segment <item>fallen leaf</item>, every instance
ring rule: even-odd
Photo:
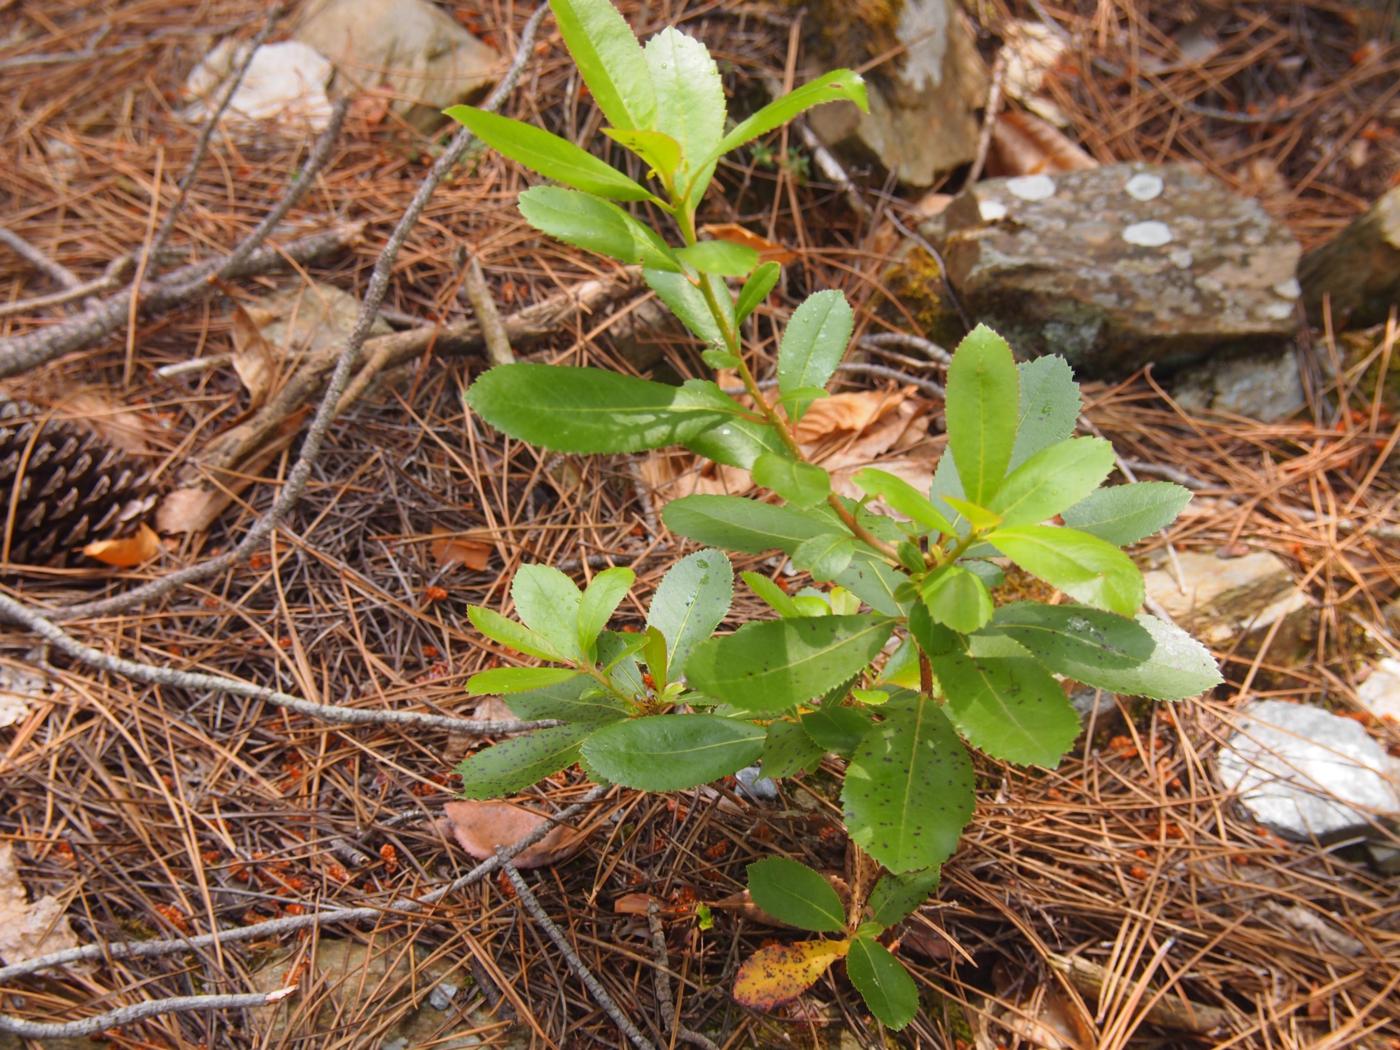
[[[861,494],[850,479],[862,468],[875,465],[925,490],[929,487],[941,442],[928,434],[930,403],[914,396],[914,387],[840,393],[813,402],[794,432],[808,459],[831,472],[835,491],[858,499]],[[666,450],[654,453],[641,463],[641,476],[661,503],[696,493],[743,495],[753,487],[747,471],[721,466],[684,451]]]
[[[45,896],[31,903],[26,890],[19,877],[12,846],[8,843],[0,843],[0,963],[12,965],[58,951],[80,947],[61,903],[54,896]]]
[[[444,809],[451,831],[461,846],[475,859],[484,860],[494,856],[498,847],[509,846],[543,826],[552,823],[547,817],[521,806],[499,802],[462,800],[444,804]],[[574,855],[581,847],[586,838],[586,833],[564,825],[555,825],[542,839],[516,856],[512,863],[518,868],[535,868],[559,863]]]
[[[235,372],[249,395],[252,409],[261,407],[279,381],[278,354],[247,310],[240,305],[235,304],[232,316],[232,340],[234,347],[232,362]]]
[[[621,896],[614,901],[613,908],[615,914],[632,915],[647,915],[653,902],[661,908],[661,902],[649,894],[641,893],[629,893]]]
[[[987,167],[988,174],[998,176],[1017,176],[1046,173],[1055,173],[1095,168],[1099,165],[1089,154],[1050,123],[1032,114],[1017,110],[1011,110],[999,114],[993,126],[992,144]]]
[[[160,552],[161,546],[158,534],[143,522],[135,534],[123,538],[99,540],[85,546],[81,551],[84,555],[114,567],[123,568],[136,567],[150,560]]]
[[[768,1010],[796,998],[811,987],[830,967],[836,960],[845,956],[850,948],[847,940],[820,940],[762,947],[742,963],[736,975],[733,992],[734,999],[743,1005],[758,1009]]]
[[[514,721],[518,719],[505,700],[498,696],[489,696],[478,702],[472,713],[472,717],[479,720]]]
[[[737,224],[723,223],[721,224],[708,224],[701,227],[701,232],[714,238],[751,248],[758,252],[761,262],[773,261],[785,266],[798,259],[798,254],[782,245],[752,232]]]
[[[48,702],[56,688],[46,675],[37,674],[22,664],[0,664],[0,729],[21,722],[28,714],[32,704]]]
[[[770,915],[754,903],[748,890],[744,889],[711,903],[711,907],[718,910],[735,912],[751,920],[775,927],[794,929],[798,928]],[[850,887],[841,876],[827,872],[822,875],[837,893],[846,909],[850,907]]]
[[[462,565],[474,571],[486,570],[495,545],[479,537],[482,533],[457,533],[442,529],[435,529],[432,534],[436,537],[430,544],[430,552],[435,561],[442,567]]]

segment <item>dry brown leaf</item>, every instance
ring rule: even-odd
[[[26,889],[20,880],[11,843],[0,843],[0,964],[13,965],[54,952],[80,947],[61,902],[51,896],[45,896],[31,903]]]
[[[863,467],[877,466],[926,491],[930,484],[941,441],[928,436],[929,403],[914,396],[915,387],[842,393],[815,400],[794,431],[808,459],[832,472],[834,490],[845,496],[861,496],[850,478]],[[651,454],[641,465],[641,475],[657,500],[663,503],[692,494],[744,494],[753,488],[747,471],[718,465],[684,451],[666,450]]]
[[[505,700],[498,696],[488,696],[477,703],[472,714],[474,719],[483,720],[516,720],[517,716],[510,708]]]
[[[117,568],[129,568],[141,565],[155,557],[162,550],[158,534],[146,524],[142,523],[135,534],[127,537],[99,540],[85,546],[82,550],[83,555]]]
[[[98,387],[85,386],[65,393],[55,401],[54,408],[56,417],[78,420],[99,434],[108,444],[134,455],[148,455],[155,446],[155,425],[149,417],[116,400],[114,396]]]
[[[444,804],[444,809],[451,831],[461,846],[475,859],[484,860],[494,856],[499,847],[508,846],[551,822],[544,815],[511,803],[464,800]],[[512,862],[517,868],[535,868],[559,863],[574,855],[581,847],[587,835],[577,829],[556,824],[542,839],[516,856]]]
[[[232,339],[234,347],[232,362],[236,374],[249,394],[252,409],[264,404],[277,383],[279,378],[278,353],[261,332],[257,323],[247,310],[240,305],[235,304],[232,317]]]
[[[474,571],[482,571],[487,568],[495,545],[478,536],[489,535],[484,533],[456,533],[443,529],[435,529],[432,534],[436,537],[430,544],[430,552],[435,561],[442,567],[461,565]]]
[[[737,224],[724,223],[720,224],[708,224],[701,227],[701,232],[714,238],[757,250],[761,262],[773,261],[786,266],[799,258],[798,254],[782,245],[752,232]]]
[[[1097,167],[1097,162],[1077,144],[1048,122],[1032,114],[1016,110],[1009,110],[998,115],[993,127],[992,144],[987,167],[988,175],[1015,176],[1085,170]]]

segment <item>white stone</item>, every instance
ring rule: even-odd
[[[270,123],[294,131],[307,128],[317,132],[327,126],[333,108],[325,92],[332,73],[331,63],[312,47],[295,40],[259,46],[226,110],[224,120],[233,123]],[[216,46],[188,76],[184,93],[195,100],[181,115],[195,123],[207,119],[228,76],[244,61],[247,45],[227,39]]]
[[[1133,175],[1125,185],[1125,192],[1136,200],[1145,202],[1155,199],[1162,193],[1164,184],[1162,178],[1157,175],[1143,172]]]
[[[1182,248],[1175,248],[1170,251],[1168,256],[1173,265],[1181,269],[1186,269],[1192,266],[1194,260],[1192,254],[1189,250]]]
[[[1391,719],[1400,723],[1400,660],[1393,658],[1385,658],[1374,668],[1369,676],[1357,690],[1358,699],[1369,712],[1378,718]]]
[[[1290,299],[1297,299],[1301,294],[1301,287],[1296,278],[1272,285],[1272,290],[1275,294],[1283,298]]]
[[[1254,701],[1241,709],[1235,732],[1218,755],[1217,769],[1223,788],[1234,793],[1253,818],[1287,837],[1304,840],[1330,839],[1370,829],[1377,818],[1400,815],[1400,799],[1386,752],[1358,723],[1318,708],[1276,700]]]
[[[992,199],[985,199],[979,202],[979,214],[984,221],[995,222],[1006,217],[1008,210],[1005,204],[998,200]]]
[[[1054,180],[1046,174],[1013,177],[1006,181],[1006,189],[1014,195],[1026,201],[1039,201],[1048,199],[1055,194],[1056,189]]]
[[[1171,230],[1165,223],[1153,220],[1128,225],[1123,231],[1122,236],[1124,241],[1130,244],[1147,247],[1159,247],[1171,242],[1173,238]]]
[[[1182,573],[1179,584],[1170,564],[1143,574],[1146,593],[1173,619],[1207,645],[1228,649],[1241,635],[1265,631],[1281,619],[1306,614],[1310,607],[1306,598],[1297,587],[1285,563],[1269,551],[1257,551],[1238,558],[1222,558],[1203,552],[1181,551],[1175,560]]]

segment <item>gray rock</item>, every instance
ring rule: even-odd
[[[339,97],[381,87],[396,99],[392,108],[420,131],[430,131],[443,121],[440,110],[483,90],[501,71],[499,55],[427,0],[309,0],[292,35],[330,59],[337,70],[331,92]]]
[[[1237,196],[1218,182],[1184,165],[1128,164],[1075,172],[980,181],[961,193],[938,219],[924,226],[926,235],[941,245],[950,278],[970,315],[995,327],[1023,354],[1060,353],[1084,376],[1120,376],[1151,362],[1170,370],[1199,360],[1276,349],[1294,333],[1298,284],[1293,275],[1300,248],[1289,233],[1269,217],[1256,201]]]
[[[773,779],[762,776],[759,765],[752,765],[739,770],[734,774],[739,793],[757,802],[773,802],[778,800],[780,794]]]
[[[436,1010],[445,1012],[451,1008],[460,988],[452,982],[444,981],[435,986],[429,996],[429,1004]]]
[[[1313,707],[1276,700],[1254,701],[1242,708],[1235,732],[1217,757],[1217,773],[1225,790],[1238,793],[1239,801],[1254,818],[1284,836],[1301,840],[1327,840],[1372,829],[1377,818],[1400,818],[1400,800],[1391,762],[1382,747],[1356,722]]]
[[[828,146],[852,148],[873,156],[903,184],[931,186],[940,174],[973,160],[980,128],[975,111],[986,103],[987,75],[964,15],[953,0],[882,0],[855,5],[844,0],[806,0],[807,22],[814,50],[826,68],[837,66],[861,67],[877,56],[899,56],[882,62],[867,75],[870,112],[864,115],[851,103],[820,106],[807,115],[812,129]]]
[[[1143,574],[1147,596],[1161,606],[1173,620],[1210,647],[1244,652],[1257,651],[1257,644],[1279,620],[1285,621],[1272,631],[1271,653],[1284,654],[1297,648],[1312,626],[1311,606],[1282,560],[1268,551],[1255,551],[1238,558],[1224,558],[1211,553],[1184,551],[1177,554],[1175,566],[1180,568],[1180,582],[1170,561]]]
[[[1212,410],[1272,422],[1288,418],[1305,407],[1306,401],[1297,365],[1292,353],[1285,351],[1224,360],[1213,360],[1182,375],[1173,391],[1174,398],[1187,412],[1196,413]]]
[[[1379,662],[1357,691],[1358,700],[1371,714],[1380,719],[1389,719],[1400,724],[1400,659],[1386,658]]]

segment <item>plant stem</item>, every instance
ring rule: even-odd
[[[736,359],[738,375],[746,391],[762,415],[763,421],[772,426],[795,462],[809,462],[785,416],[764,397],[753,374],[743,356],[738,330],[731,325],[730,314],[721,304],[712,282],[702,273],[699,288],[724,340],[726,349]],[[897,568],[900,564],[896,549],[866,529],[843,503],[834,491],[827,495],[827,503],[854,536],[880,553],[889,562]],[[677,209],[676,219],[686,246],[694,245],[697,240],[692,217],[682,209]]]

